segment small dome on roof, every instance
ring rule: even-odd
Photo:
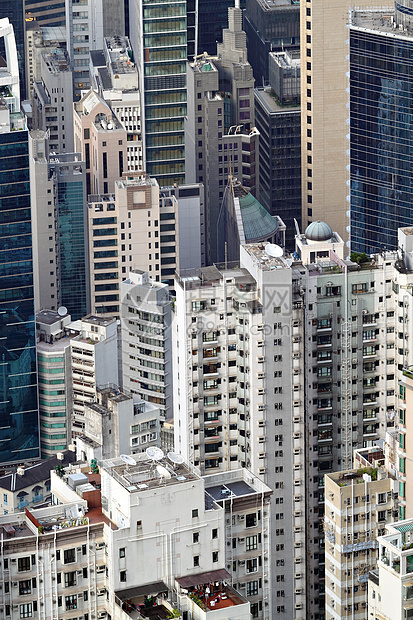
[[[308,240],[318,242],[322,242],[331,239],[333,235],[333,231],[327,223],[320,221],[315,221],[308,225],[305,231],[305,235]]]

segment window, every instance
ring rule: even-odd
[[[251,513],[246,515],[246,527],[255,527],[257,524],[257,517],[256,513]]]
[[[20,605],[20,618],[27,618],[32,616],[32,603],[28,603]]]
[[[67,595],[69,596],[65,596],[65,604],[66,610],[70,610],[77,609],[77,595]]]
[[[30,561],[30,557],[24,557],[18,559],[18,571],[21,572],[30,570],[31,566]]]
[[[120,582],[126,582],[126,570],[122,570],[124,571],[120,571]]]
[[[120,548],[119,551],[119,556],[120,558],[124,558],[126,554],[125,553],[125,548]]]
[[[70,563],[72,563],[76,561],[76,552],[75,548],[70,549],[64,550],[64,562],[65,564]]]
[[[199,555],[197,555],[193,557],[193,566],[195,567],[199,567]]]
[[[195,544],[199,542],[199,532],[194,532],[193,535],[193,543]]]
[[[219,529],[215,528],[213,529],[212,530],[212,539],[217,539],[218,537],[218,530]]]
[[[252,581],[247,583],[246,591],[246,595],[247,597],[257,595],[259,586],[257,579],[256,581]]]
[[[257,535],[252,535],[254,536],[247,536],[246,539],[246,551],[249,551],[257,549],[258,545],[258,539]]]
[[[198,513],[198,509],[193,509],[192,512],[192,518],[195,518],[199,516]]]
[[[246,562],[246,572],[249,573],[257,572],[258,570],[258,562],[257,558],[252,558],[254,559],[248,559]]]
[[[69,572],[64,574],[65,582],[65,587],[72,587],[76,585],[76,571],[72,571],[74,572]]]
[[[19,582],[19,595],[31,594],[31,580],[25,580]]]
[[[218,558],[219,556],[218,551],[214,551],[212,554],[212,559],[213,563],[214,563],[218,562]]]

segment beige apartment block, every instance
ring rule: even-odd
[[[378,446],[355,451],[355,468],[325,475],[325,560],[326,618],[337,620],[348,617],[354,620],[366,618],[367,600],[367,587],[369,571],[376,569],[378,558],[378,544],[375,537],[384,534],[385,525],[397,517],[397,482],[384,467],[385,456]]]
[[[76,149],[82,153],[82,158],[86,165],[86,172],[87,194],[95,194],[113,192],[115,180],[122,178],[123,170],[127,171],[127,131],[121,124],[113,111],[105,101],[94,91],[89,91],[80,101],[74,103],[74,129]]]
[[[301,50],[301,94],[302,180],[302,211],[303,229],[311,221],[319,220],[326,221],[346,242],[349,237],[348,227],[350,223],[347,213],[351,207],[347,199],[350,190],[347,183],[349,179],[350,145],[348,137],[349,131],[349,97],[348,88],[349,54],[347,25],[349,8],[353,6],[352,0],[338,0],[334,3],[323,1],[316,2],[308,0],[301,2],[300,30]],[[356,5],[363,7],[372,5],[369,0],[359,0]],[[380,0],[374,6],[387,6],[388,2]]]

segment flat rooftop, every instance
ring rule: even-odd
[[[67,316],[68,312],[60,314],[56,311],[48,309],[46,309],[38,312],[36,316],[36,322],[51,325],[62,320],[63,317]]]
[[[163,487],[180,484],[193,480],[199,480],[200,476],[196,469],[187,463],[176,463],[171,460],[170,454],[161,456],[162,450],[153,448],[160,451],[157,454],[156,460],[149,457],[146,452],[133,455],[127,455],[124,459],[121,457],[103,461],[101,467],[111,475],[126,489],[130,492],[136,493]]]
[[[350,11],[349,23],[350,27],[356,27],[385,33],[394,37],[399,37],[411,40],[411,36],[407,33],[399,30],[394,24],[392,19],[395,15],[395,10],[394,6],[366,9],[355,9]]]
[[[107,326],[117,321],[116,320],[116,319],[112,317],[105,317],[101,315],[89,315],[83,318],[82,319],[82,323],[87,323],[106,327]]]
[[[291,264],[288,263],[286,258],[282,256],[271,256],[266,249],[266,245],[272,245],[274,244],[259,243],[247,244],[243,246],[254,262],[259,264],[261,269],[268,271],[278,269],[286,269],[290,267],[293,261],[290,259]]]

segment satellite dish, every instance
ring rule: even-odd
[[[131,465],[136,465],[136,463],[132,456],[124,454],[121,454],[120,457],[126,464]]]
[[[168,452],[167,456],[170,461],[175,464],[180,464],[184,463],[184,457],[180,454],[173,452]]]
[[[265,247],[265,250],[268,255],[275,258],[278,258],[283,256],[283,249],[279,246],[275,244],[268,243]]]
[[[171,474],[166,467],[157,464],[156,469],[158,473],[161,478],[169,479],[171,478]]]
[[[161,460],[164,456],[164,452],[159,448],[155,446],[151,446],[153,447],[148,447],[145,452],[148,458],[153,461],[157,461]]]
[[[66,307],[64,306],[62,306],[58,308],[58,315],[62,317],[67,315],[68,311]]]

